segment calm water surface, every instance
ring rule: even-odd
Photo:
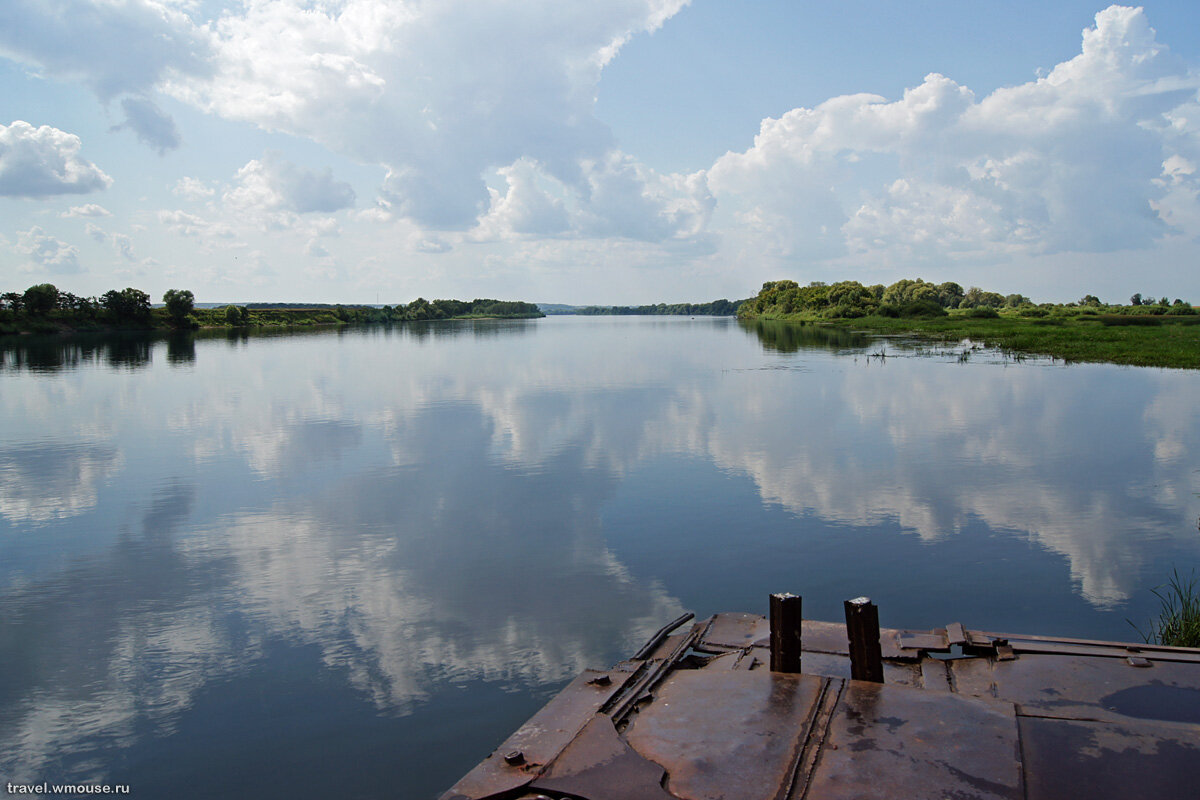
[[[779,326],[744,327],[728,319],[553,318],[252,337],[23,342],[0,353],[0,780],[124,783],[142,798],[434,797],[473,765],[579,670],[620,660],[681,611],[764,610],[769,591],[801,592],[808,616],[837,620],[842,599],[867,593],[880,604],[883,625],[929,628],[957,620],[984,629],[1128,639],[1157,606],[1150,589],[1200,562],[1200,372],[1008,361],[996,353],[924,350]]]

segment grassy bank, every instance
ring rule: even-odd
[[[866,332],[881,335],[909,335],[941,342],[954,342],[967,338],[1013,353],[1054,357],[1070,362],[1102,362],[1131,365],[1198,369],[1200,365],[1200,316],[1147,316],[1137,317],[1086,313],[1033,318],[1004,313],[992,318],[979,318],[951,311],[947,316],[928,318],[900,318],[873,316],[832,320],[802,313],[757,315],[755,319],[776,319]]]

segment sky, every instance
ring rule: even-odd
[[[85,297],[132,285],[158,299],[169,288],[191,289],[199,302],[407,303],[414,299],[493,297],[536,302],[628,304],[748,298],[767,280],[883,283],[918,277],[1063,303],[1090,294],[1124,303],[1133,294],[1200,301],[1200,5],[1191,0],[1125,6],[1054,2],[693,0],[6,0],[0,4],[0,292],[46,282]]]

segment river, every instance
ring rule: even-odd
[[[680,612],[765,611],[769,592],[796,591],[812,618],[838,619],[844,598],[871,595],[884,626],[928,628],[959,620],[972,628],[1132,640],[1158,607],[1151,589],[1200,563],[1200,372],[1014,359],[965,345],[935,348],[778,325],[744,326],[731,319],[553,317],[539,320],[436,323],[285,334],[18,340],[0,347],[0,779],[128,785],[140,797],[431,798],[450,785],[582,668],[615,663]]]

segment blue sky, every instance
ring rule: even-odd
[[[1121,302],[1134,293],[1200,301],[1200,7],[1191,1],[1108,7],[1084,3],[686,2],[679,0],[445,0],[409,3],[387,0],[5,0],[0,10],[0,285],[5,292],[47,281],[84,296],[132,284],[158,297],[168,288],[190,288],[200,301],[408,302],[414,298],[490,296],[546,302],[632,303],[750,296],[765,279],[891,281],[912,276],[1063,302],[1090,293]]]

